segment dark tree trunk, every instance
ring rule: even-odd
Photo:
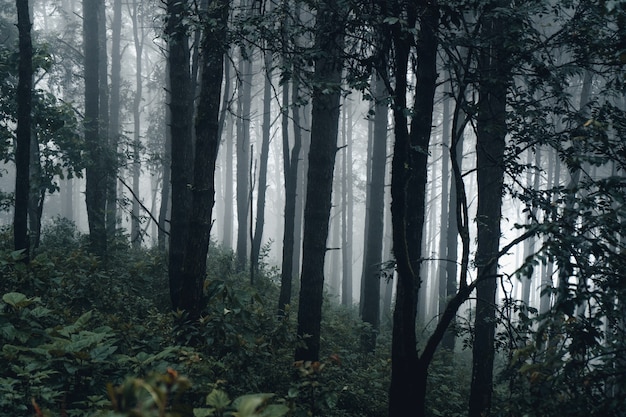
[[[303,340],[306,345],[296,348],[295,360],[318,360],[320,347],[321,310],[323,298],[324,264],[328,234],[334,168],[336,155],[341,93],[344,28],[340,26],[342,7],[334,0],[326,0],[319,5],[316,20],[316,31],[315,48],[326,53],[317,57],[313,79],[311,141],[309,156],[308,181],[304,214],[303,259],[298,316],[298,336],[311,335]]]
[[[417,297],[420,286],[420,268],[422,252],[422,238],[424,221],[428,149],[431,131],[433,106],[436,83],[436,58],[437,44],[436,33],[439,17],[437,3],[421,4],[420,37],[417,46],[419,62],[410,133],[408,127],[406,112],[407,71],[410,51],[413,40],[399,25],[392,26],[392,34],[396,52],[396,87],[394,103],[395,143],[392,165],[392,216],[394,249],[398,277],[396,303],[393,318],[392,351],[392,371],[389,404],[389,417],[404,416],[407,410],[417,409],[417,415],[423,415],[428,364],[418,358],[416,347],[415,322]],[[409,25],[415,24],[418,10],[408,5]]]
[[[237,266],[240,271],[244,270],[247,256],[248,238],[248,226],[249,204],[251,203],[249,199],[249,164],[251,160],[250,149],[250,120],[252,77],[252,63],[243,48],[240,55],[239,70],[239,82],[237,113],[237,147],[236,151],[237,157],[236,191],[237,209],[237,241],[236,246]]]
[[[143,90],[142,73],[143,38],[143,19],[139,15],[143,16],[143,11],[140,12],[137,0],[135,0],[130,11],[131,18],[133,26],[133,37],[136,57],[135,58],[135,94],[133,102],[133,133],[132,152],[133,158],[131,166],[132,180],[132,190],[134,195],[132,201],[131,224],[131,243],[133,248],[140,248],[142,240],[140,218],[139,184],[141,168],[140,154],[141,146],[140,132],[141,126],[141,107]]]
[[[497,277],[498,264],[490,261],[499,253],[500,225],[503,187],[505,138],[507,129],[506,122],[506,97],[508,80],[507,57],[503,55],[502,44],[506,22],[500,17],[486,16],[483,26],[483,33],[487,43],[479,58],[479,95],[476,144],[477,160],[478,204],[476,217],[477,229],[477,243],[476,264],[480,281],[477,285],[476,296],[476,309],[474,334],[472,378],[469,405],[469,417],[482,417],[490,415],[493,379],[494,344],[496,307]]]
[[[171,110],[169,105],[166,105],[165,114],[165,142],[163,148],[163,155],[161,159],[162,165],[162,183],[161,198],[158,221],[159,222],[158,241],[158,247],[162,250],[166,249],[167,234],[169,229],[168,215],[170,211],[171,205],[170,192],[171,194],[171,161],[172,133],[170,128],[171,122]],[[166,92],[171,90],[169,78],[170,70],[169,59],[166,62]],[[167,97],[172,96],[168,93]]]
[[[263,235],[265,219],[265,206],[267,182],[267,173],[270,142],[271,108],[272,92],[272,56],[271,52],[264,52],[265,77],[263,99],[262,143],[259,159],[259,169],[256,217],[254,233],[252,241],[251,255],[252,271],[256,271],[258,264]]]
[[[350,306],[352,302],[353,283],[352,270],[353,214],[354,210],[353,181],[353,173],[352,169],[353,159],[352,128],[352,119],[351,110],[345,98],[344,103],[346,104],[344,113],[346,128],[344,131],[344,145],[343,162],[342,191],[342,241],[341,245],[342,257],[341,303],[345,306]]]
[[[384,223],[384,196],[387,144],[388,109],[385,99],[386,90],[382,79],[377,77],[375,83],[375,109],[372,145],[370,182],[368,186],[368,195],[369,205],[365,208],[368,212],[367,219],[367,237],[364,256],[362,285],[363,289],[363,297],[361,309],[362,320],[371,325],[372,331],[363,335],[361,342],[365,351],[371,351],[375,348],[376,336],[380,322],[380,284]]]
[[[208,19],[203,28],[200,63],[201,80],[196,119],[196,139],[194,169],[194,180],[192,188],[192,204],[189,228],[194,231],[188,235],[181,279],[181,288],[180,307],[188,312],[191,319],[199,318],[203,304],[203,285],[206,274],[206,262],[209,244],[215,193],[214,174],[219,145],[219,119],[224,59],[229,8],[229,0],[215,0],[208,13]]]
[[[121,68],[121,57],[122,4],[121,0],[113,0],[113,12],[111,50],[111,74],[110,91],[109,114],[109,150],[111,163],[109,176],[107,178],[107,201],[106,205],[107,209],[106,220],[107,236],[114,236],[117,225],[117,178],[118,166],[117,155],[120,133],[120,114]]]
[[[100,56],[99,25],[104,23],[99,22],[99,12],[101,0],[83,0],[84,67],[85,93],[85,102],[84,125],[86,146],[88,154],[86,168],[86,201],[90,238],[91,249],[94,253],[104,256],[106,252],[107,242],[105,218],[106,212],[106,192],[105,147],[100,132]]]
[[[231,89],[232,85],[231,78],[231,64],[226,51],[225,55],[224,70],[224,90],[222,96],[222,102],[219,119],[219,135],[221,144],[226,143],[226,155],[222,152],[221,167],[219,169],[220,178],[216,177],[216,182],[221,185],[216,187],[216,192],[221,191],[221,195],[218,195],[218,199],[221,197],[223,204],[221,213],[216,213],[222,220],[222,245],[226,248],[232,248],[232,193],[233,189],[232,178],[232,163],[224,161],[232,161],[232,135],[228,134],[225,137],[223,133],[227,122],[230,127],[231,123],[227,121],[230,108],[231,98]]]
[[[15,250],[24,250],[25,262],[29,262],[30,240],[28,230],[28,213],[30,186],[30,172],[29,168],[30,160],[31,134],[32,86],[33,83],[31,25],[28,0],[16,0],[16,5],[18,17],[19,45],[18,83],[17,90],[17,124],[15,157],[16,173],[14,219],[14,244]]]
[[[37,134],[31,130],[30,147],[30,166],[29,170],[30,182],[30,191],[28,209],[28,215],[31,255],[39,248],[41,232],[43,207],[46,192],[46,188],[42,186],[42,169],[40,159],[40,152]]]
[[[183,301],[181,297],[182,285],[182,269],[184,253],[189,227],[188,220],[191,204],[191,197],[190,186],[192,179],[192,143],[191,125],[192,114],[190,94],[191,90],[189,40],[186,19],[188,5],[186,1],[174,0],[167,0],[167,21],[166,34],[168,42],[169,56],[170,101],[171,131],[171,210],[169,256],[169,283],[173,309],[183,308]]]
[[[283,253],[281,269],[281,282],[278,306],[278,315],[284,314],[285,308],[291,301],[294,275],[296,277],[299,269],[293,265],[300,263],[294,261],[298,252],[296,246],[300,244],[296,227],[300,227],[301,223],[297,222],[297,193],[299,178],[299,162],[302,144],[302,139],[300,121],[300,108],[294,104],[298,101],[299,87],[298,74],[294,73],[296,68],[292,66],[292,92],[291,103],[293,107],[292,115],[294,136],[293,147],[290,151],[289,136],[289,106],[290,102],[289,89],[289,83],[286,79],[282,87],[282,111],[281,118],[285,199],[283,238]],[[290,21],[285,19],[281,28],[284,47],[283,66],[287,68],[286,58],[287,54],[287,43]],[[284,0],[282,5],[287,15],[288,1]],[[296,3],[294,15],[299,16],[299,8]]]

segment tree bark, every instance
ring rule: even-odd
[[[196,131],[196,139],[191,212],[189,227],[194,232],[188,234],[181,278],[181,293],[180,306],[189,313],[189,319],[195,319],[200,316],[203,305],[203,286],[206,274],[206,262],[209,245],[215,192],[214,176],[219,144],[219,119],[224,60],[229,9],[229,0],[214,0],[209,10],[206,23],[204,21],[200,62],[201,80],[195,127]]]
[[[135,50],[135,95],[133,101],[133,133],[132,152],[133,158],[131,166],[132,180],[132,188],[135,196],[132,200],[131,225],[131,244],[133,248],[138,249],[141,245],[142,240],[140,218],[140,202],[138,199],[140,194],[139,185],[141,166],[140,154],[141,150],[141,106],[143,90],[142,73],[143,37],[143,19],[139,20],[143,14],[137,1],[135,0],[132,6],[132,11],[129,9],[133,27],[133,38]]]
[[[316,18],[315,48],[325,52],[316,59],[313,80],[311,138],[309,156],[308,181],[304,214],[303,259],[298,315],[298,335],[303,338],[304,345],[297,348],[295,354],[295,360],[318,360],[320,347],[321,311],[323,298],[324,264],[328,234],[334,166],[337,147],[338,127],[340,108],[343,57],[344,29],[340,24],[343,11],[341,5],[334,0],[324,0],[319,6]]]
[[[94,253],[102,256],[106,255],[107,241],[105,218],[106,212],[106,190],[105,149],[100,130],[100,74],[101,70],[100,59],[99,25],[104,23],[99,21],[99,12],[101,0],[83,0],[84,69],[85,91],[85,106],[84,121],[85,139],[88,156],[86,167],[86,201],[91,249]]]
[[[375,81],[375,108],[371,158],[371,165],[370,182],[368,186],[368,195],[369,205],[365,208],[368,212],[367,219],[367,239],[365,248],[362,279],[363,293],[361,316],[363,321],[370,324],[373,331],[363,335],[361,342],[364,351],[371,351],[375,348],[376,336],[379,329],[380,319],[380,284],[384,223],[384,196],[387,144],[388,110],[385,99],[386,90],[382,79],[378,76]]]
[[[252,64],[251,57],[247,56],[246,47],[242,45],[241,49],[239,65],[239,82],[237,113],[237,147],[236,151],[237,159],[236,188],[237,212],[237,239],[236,248],[237,266],[240,271],[244,270],[248,254],[247,250],[248,246],[248,231],[249,199],[249,190],[250,186],[248,171],[248,166],[252,157],[250,154],[250,132],[252,73]],[[244,9],[250,6],[244,5]]]
[[[424,408],[428,363],[419,360],[416,348],[415,319],[417,298],[420,285],[420,268],[422,252],[422,239],[424,222],[428,148],[430,139],[436,77],[437,28],[439,20],[438,6],[434,1],[428,3],[408,6],[408,24],[412,28],[417,19],[417,7],[421,9],[420,26],[420,38],[416,47],[419,62],[410,131],[408,127],[406,112],[407,71],[410,52],[414,40],[397,24],[392,27],[392,37],[396,52],[396,87],[394,96],[395,144],[392,165],[392,213],[394,252],[396,260],[398,278],[396,301],[393,318],[392,347],[392,371],[389,404],[389,417],[403,416],[406,410],[418,408],[418,415],[424,414]]]
[[[117,174],[118,168],[117,155],[120,133],[120,111],[121,101],[120,97],[121,85],[121,61],[122,57],[121,48],[122,14],[122,4],[121,0],[113,0],[113,12],[111,46],[111,75],[110,90],[109,113],[109,147],[111,166],[109,167],[110,171],[107,181],[107,203],[106,226],[108,236],[114,236],[117,228]]]
[[[476,144],[477,158],[478,205],[476,214],[477,232],[477,249],[476,258],[477,274],[481,279],[476,288],[476,312],[474,324],[473,366],[469,405],[469,417],[482,417],[490,415],[493,384],[494,341],[496,322],[496,301],[498,264],[490,261],[498,254],[499,247],[504,171],[504,161],[505,139],[507,131],[506,118],[506,97],[509,75],[507,60],[502,46],[506,22],[500,17],[486,15],[483,25],[483,35],[486,40],[486,46],[479,56],[479,95]]]
[[[175,310],[183,307],[182,294],[182,269],[184,252],[189,228],[188,220],[191,204],[191,198],[190,187],[192,179],[192,123],[192,114],[190,94],[191,90],[189,42],[188,29],[185,23],[188,5],[186,1],[174,0],[168,0],[166,5],[168,17],[166,31],[169,52],[170,106],[171,121],[170,125],[171,133],[171,210],[169,256],[169,282],[172,305]]]
[[[257,205],[254,235],[252,242],[251,260],[252,264],[252,270],[255,271],[258,267],[260,250],[262,242],[265,219],[265,210],[267,182],[267,175],[270,141],[271,110],[272,92],[272,69],[273,61],[271,52],[267,51],[264,54],[265,77],[263,99],[262,143],[259,158],[259,172],[257,192]],[[267,5],[271,13],[271,2]]]
[[[16,4],[18,19],[19,45],[18,82],[17,91],[17,124],[15,157],[16,173],[15,188],[14,227],[14,250],[23,250],[25,263],[29,261],[30,251],[30,240],[28,230],[28,213],[30,186],[30,170],[31,126],[32,94],[33,82],[31,25],[28,0],[16,0]]]

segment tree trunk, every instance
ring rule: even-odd
[[[33,254],[39,246],[41,233],[43,206],[46,192],[46,188],[42,186],[42,169],[40,159],[40,153],[38,139],[36,132],[31,131],[30,156],[30,166],[29,170],[30,178],[30,191],[28,209],[29,230],[31,254]]]
[[[161,198],[158,221],[159,222],[158,243],[159,250],[166,250],[167,235],[169,228],[168,216],[170,211],[171,201],[170,197],[171,189],[171,161],[172,139],[172,133],[170,128],[172,116],[170,106],[166,104],[165,115],[165,139],[161,161],[162,165],[162,183]],[[170,74],[170,65],[169,58],[166,62],[166,91],[171,91]],[[168,92],[167,97],[172,97]]]
[[[19,43],[19,53],[17,99],[17,123],[15,161],[16,169],[14,223],[14,250],[24,250],[25,262],[29,262],[30,250],[30,239],[28,231],[28,213],[30,186],[30,170],[31,126],[32,94],[33,82],[31,25],[28,0],[16,0],[16,4],[18,19]]]
[[[387,144],[388,110],[385,99],[386,90],[383,81],[379,76],[375,78],[375,108],[371,158],[371,172],[369,176],[368,193],[369,205],[365,208],[368,212],[367,219],[367,238],[365,247],[362,279],[363,295],[361,310],[361,316],[363,321],[371,325],[372,331],[363,335],[361,342],[364,351],[371,351],[375,348],[376,336],[379,329],[380,317],[379,307],[380,303],[380,285],[384,223],[384,196]]]
[[[494,341],[496,322],[496,299],[498,264],[491,261],[499,251],[501,209],[503,188],[505,139],[507,130],[506,121],[506,97],[509,74],[507,61],[502,46],[506,23],[502,18],[487,15],[484,22],[483,33],[487,43],[479,59],[479,95],[476,145],[477,163],[478,203],[476,218],[477,228],[477,250],[476,257],[477,275],[480,279],[476,291],[476,308],[473,353],[473,365],[468,417],[487,417],[490,413],[493,384]]]
[[[273,63],[271,51],[270,52],[264,52],[264,62],[266,75],[264,85],[263,102],[262,140],[259,161],[259,173],[258,182],[256,220],[251,254],[252,270],[255,272],[258,266],[260,250],[262,242],[265,219],[265,206],[267,182],[267,175],[270,141],[271,110],[272,92],[272,67]],[[271,12],[271,3],[268,3],[269,12]]]
[[[178,0],[167,0],[167,22],[166,33],[168,41],[169,57],[170,100],[171,128],[171,209],[169,259],[169,282],[172,305],[175,310],[185,307],[181,298],[183,257],[189,228],[188,219],[191,203],[190,185],[192,180],[192,146],[191,122],[192,114],[190,94],[191,90],[189,42],[186,24],[187,2]]]
[[[410,50],[413,39],[397,24],[391,27],[396,53],[396,88],[394,96],[395,144],[392,165],[392,214],[394,249],[398,277],[396,303],[393,318],[392,351],[392,369],[389,404],[389,417],[403,416],[407,410],[418,408],[417,415],[423,415],[428,364],[419,360],[416,349],[415,321],[417,294],[420,287],[420,268],[422,252],[422,239],[424,222],[428,148],[430,139],[435,88],[437,75],[436,66],[437,41],[436,34],[439,18],[438,6],[434,1],[422,6],[420,21],[420,38],[417,45],[417,54],[419,61],[410,132],[407,123],[406,109],[407,73]],[[415,24],[418,10],[409,6],[408,23],[411,28]]]
[[[121,61],[122,57],[121,48],[122,12],[122,4],[121,0],[113,0],[112,38],[111,45],[111,74],[110,91],[109,114],[109,147],[111,166],[109,167],[110,171],[107,181],[107,203],[106,226],[108,236],[114,236],[117,228],[117,174],[118,170],[117,153],[120,135],[120,114],[121,68]]]
[[[194,232],[188,234],[181,278],[181,288],[180,307],[189,313],[189,318],[194,319],[199,318],[203,304],[203,286],[206,274],[206,262],[210,238],[215,191],[214,176],[219,144],[219,119],[224,60],[229,9],[229,2],[225,0],[215,0],[208,13],[208,20],[203,29],[202,43],[200,63],[201,81],[196,120],[196,139],[194,169],[194,179],[192,189],[192,203],[189,227]]]
[[[342,266],[343,270],[342,277],[342,304],[349,307],[352,303],[353,282],[352,271],[353,267],[352,260],[353,225],[354,203],[353,180],[353,162],[352,115],[350,106],[346,105],[345,112],[347,115],[347,128],[344,145],[346,146],[344,157],[344,174],[342,178],[343,183],[342,188],[343,191],[342,198],[343,213],[342,218]]]
[[[303,260],[298,315],[298,332],[299,337],[310,336],[303,339],[304,345],[297,348],[295,354],[295,360],[318,360],[320,347],[321,310],[323,298],[324,265],[331,207],[331,198],[339,122],[343,58],[344,28],[338,23],[342,21],[342,6],[334,0],[325,0],[319,6],[316,18],[315,48],[325,52],[316,59],[313,77],[311,143],[309,155],[308,182],[304,215]]]
[[[133,102],[133,135],[132,152],[133,158],[131,167],[132,177],[132,190],[134,195],[132,201],[131,224],[131,243],[133,248],[138,249],[141,245],[142,240],[140,218],[140,203],[138,199],[140,195],[139,184],[141,168],[140,154],[141,148],[140,130],[141,128],[141,109],[143,84],[142,77],[143,33],[143,18],[138,15],[143,16],[143,12],[139,10],[140,6],[136,0],[134,0],[130,13],[133,26],[133,36],[135,51],[135,94]]]
[[[244,270],[247,257],[248,228],[249,194],[249,187],[250,189],[248,167],[252,157],[250,154],[250,132],[252,73],[252,62],[244,49],[244,46],[241,47],[239,66],[239,82],[237,113],[237,163],[236,186],[237,214],[237,241],[236,246],[237,266],[240,271]]]
[[[100,56],[99,25],[105,23],[99,21],[99,15],[100,3],[104,0],[83,0],[84,67],[85,93],[85,107],[84,120],[85,140],[88,156],[86,167],[86,201],[91,249],[94,253],[102,256],[106,255],[107,242],[105,218],[106,212],[106,191],[105,148],[100,132]]]

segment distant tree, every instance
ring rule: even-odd
[[[107,209],[106,219],[108,236],[114,236],[117,225],[117,174],[118,170],[117,153],[121,130],[120,118],[121,110],[121,64],[122,58],[121,43],[122,21],[122,0],[113,0],[113,14],[111,28],[111,68],[109,114],[109,149],[110,161],[109,174],[107,178],[107,201],[106,205]]]
[[[265,219],[265,214],[267,179],[268,163],[270,144],[271,110],[272,94],[272,70],[273,62],[271,49],[263,52],[265,78],[264,76],[263,99],[262,134],[260,154],[259,155],[259,169],[257,191],[256,215],[251,254],[251,270],[253,274],[258,266],[260,249],[262,243]],[[271,13],[272,9],[270,2],[265,13]]]
[[[311,136],[311,145],[309,153],[308,181],[304,214],[303,259],[298,314],[298,335],[303,338],[304,345],[297,348],[295,354],[295,360],[318,360],[320,347],[321,311],[323,301],[324,263],[327,246],[333,177],[337,144],[342,79],[344,36],[344,22],[348,12],[344,3],[333,0],[324,0],[318,4],[316,16],[315,37],[315,49],[323,52],[316,55],[313,78]]]
[[[141,160],[140,156],[142,147],[141,140],[141,106],[143,98],[143,79],[142,70],[144,39],[144,26],[143,19],[144,11],[142,6],[135,0],[129,7],[129,11],[132,23],[133,38],[135,50],[135,90],[132,109],[133,119],[132,164],[131,163],[132,183],[132,190],[134,195],[132,201],[131,224],[131,243],[134,248],[140,248],[142,239],[141,232],[141,225],[139,212],[140,208],[140,201],[138,200],[140,193],[139,187],[141,168]]]
[[[253,74],[252,47],[245,42],[239,45],[240,53],[238,68],[238,75],[237,116],[236,122],[237,128],[236,158],[237,162],[236,183],[237,223],[237,235],[236,248],[237,266],[240,271],[244,269],[248,255],[248,218],[251,201],[249,196],[251,184],[249,182],[249,165],[252,157],[250,149],[251,95]],[[254,9],[250,1],[244,0],[241,7],[244,18],[251,17]]]
[[[366,217],[367,238],[365,242],[365,247],[362,277],[362,284],[361,316],[363,320],[371,325],[372,331],[363,335],[362,343],[365,350],[370,352],[375,346],[376,338],[380,322],[380,285],[382,265],[382,259],[384,224],[384,196],[387,147],[388,107],[385,94],[386,90],[382,77],[375,76],[374,87],[374,120],[371,159],[371,171],[369,175],[370,180],[367,190],[367,196],[369,203],[366,209],[368,213]]]
[[[30,239],[28,231],[28,223],[27,219],[29,202],[30,182],[30,171],[29,173],[31,138],[31,125],[33,70],[32,58],[33,52],[31,36],[31,26],[28,0],[16,0],[16,5],[18,18],[19,46],[19,64],[18,71],[17,104],[18,113],[17,118],[16,147],[15,156],[16,172],[14,222],[14,244],[15,250],[23,250],[27,263],[30,255]]]

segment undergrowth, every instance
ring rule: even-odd
[[[242,416],[386,416],[389,365],[387,337],[381,337],[381,348],[374,354],[359,353],[361,323],[355,310],[324,303],[324,351],[320,362],[293,362],[293,353],[299,341],[296,336],[295,307],[284,318],[275,315],[278,295],[276,271],[264,263],[253,287],[247,277],[235,271],[233,253],[213,244],[210,249],[205,293],[207,306],[199,322],[190,322],[182,311],[170,311],[165,256],[155,249],[132,250],[125,236],[120,235],[110,244],[109,258],[104,260],[88,254],[86,239],[68,221],[58,220],[44,230],[41,245],[27,267],[20,261],[22,254],[10,249],[10,233],[2,233],[0,245],[0,338],[2,359],[7,365],[0,370],[0,414],[15,416],[206,416],[234,415]]]

